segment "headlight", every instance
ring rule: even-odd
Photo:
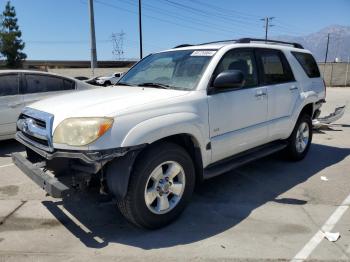
[[[91,143],[106,133],[112,126],[113,122],[112,118],[93,118],[70,118],[66,119],[59,124],[54,131],[53,140],[54,143],[65,144],[72,146],[82,146],[87,145]]]

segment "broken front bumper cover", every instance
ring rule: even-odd
[[[22,139],[17,133],[16,139],[24,145],[32,150],[45,159],[43,160],[51,160],[55,158],[62,158],[79,159],[90,165],[101,168],[107,162],[117,157],[121,157],[127,154],[127,153],[140,150],[146,146],[146,144],[136,146],[111,149],[98,151],[70,151],[56,150],[52,152],[48,152],[34,146],[27,141]],[[62,198],[69,195],[72,191],[72,189],[61,182],[48,170],[46,170],[46,161],[37,163],[33,163],[20,153],[13,153],[12,156],[13,163],[24,173],[38,185],[54,198]],[[93,170],[96,171],[100,170],[97,168]]]
[[[128,152],[141,149],[146,146],[145,144],[129,147],[122,147],[118,148],[95,151],[91,150],[91,151],[64,150],[55,150],[52,152],[48,152],[35,146],[28,141],[23,139],[19,132],[15,137],[17,141],[18,141],[25,146],[29,148],[47,160],[51,160],[55,158],[64,158],[79,159],[83,161],[88,164],[94,164],[109,161],[116,157],[121,157],[127,154]]]

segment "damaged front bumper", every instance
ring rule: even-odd
[[[19,153],[13,153],[12,156],[13,163],[24,173],[38,185],[43,189],[50,195],[55,198],[62,198],[70,194],[70,188],[65,185],[59,181],[54,176],[50,171],[45,171],[37,165],[34,164],[28,160],[22,155]]]
[[[22,139],[20,133],[16,133],[16,138],[18,141],[33,151],[41,157],[43,161],[41,161],[34,163],[20,153],[13,153],[12,156],[13,163],[24,173],[51,196],[55,198],[61,198],[70,194],[71,188],[59,181],[52,172],[47,169],[47,163],[56,158],[64,158],[69,159],[70,164],[69,167],[74,175],[73,171],[76,171],[88,174],[96,174],[108,162],[115,158],[119,158],[124,156],[130,152],[139,151],[147,145],[141,145],[130,147],[124,147],[98,151],[78,151],[56,150],[49,152],[34,146],[29,141]]]

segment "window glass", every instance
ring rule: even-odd
[[[64,88],[64,83],[62,78],[61,78],[50,76],[35,74],[29,75],[31,74],[27,74],[25,77],[26,83],[26,88],[25,93],[30,93],[49,92],[58,91],[67,90],[65,89]]]
[[[293,52],[292,53],[300,64],[304,70],[307,75],[311,78],[315,78],[320,77],[320,73],[316,62],[312,55],[307,53]]]
[[[291,70],[289,65],[285,58],[279,51],[271,50],[260,50],[260,57],[262,65],[263,71],[263,80],[264,84],[274,84],[283,83],[291,81],[294,81],[294,77]]]
[[[226,53],[216,69],[214,75],[216,76],[222,72],[228,70],[239,70],[243,73],[245,81],[243,87],[252,87],[258,85],[258,80],[256,66],[253,51],[249,50],[239,50],[235,49]]]
[[[70,80],[64,79],[64,88],[62,89],[67,90],[74,90],[75,88],[75,82]]]
[[[6,96],[13,95],[17,95],[19,91],[19,78],[17,74],[12,74],[14,75],[0,75],[0,96]]]

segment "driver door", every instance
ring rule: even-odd
[[[268,137],[268,129],[266,124],[268,112],[268,99],[266,87],[260,87],[259,85],[257,68],[254,49],[243,49],[234,49],[227,52],[219,63],[213,75],[213,79],[220,73],[227,70],[240,70],[243,74],[245,80],[242,87],[238,88],[230,88],[222,90],[215,90],[208,96],[210,135],[212,147],[212,163],[265,143]]]

